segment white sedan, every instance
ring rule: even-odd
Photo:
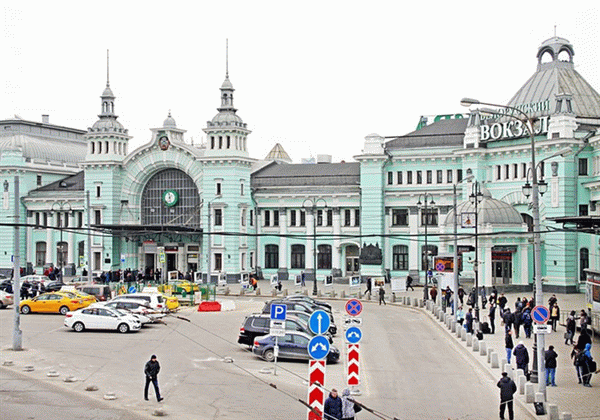
[[[89,307],[106,307],[119,310],[133,315],[139,319],[142,325],[144,324],[156,322],[160,318],[166,315],[162,313],[158,313],[154,314],[152,309],[146,306],[146,302],[145,301],[130,299],[122,299],[120,300],[113,300],[106,302],[100,302],[94,303]]]
[[[116,330],[122,333],[126,333],[130,331],[138,331],[141,327],[141,322],[131,314],[114,309],[103,307],[89,307],[67,313],[64,321],[64,325],[69,328],[73,328],[76,332],[81,332],[87,329],[97,329]]]
[[[0,290],[0,309],[2,309],[8,306],[9,305],[13,305],[14,303],[14,295],[3,290]]]

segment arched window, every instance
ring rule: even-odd
[[[291,269],[305,269],[305,245],[296,244],[291,246]]]
[[[586,248],[581,248],[580,251],[580,257],[579,255],[580,263],[580,282],[585,282],[586,280],[586,274],[584,270],[585,269],[589,268],[589,250]]]
[[[142,194],[141,203],[141,224],[146,225],[161,226],[168,225],[200,228],[200,198],[197,187],[191,177],[181,170],[175,169],[167,169],[154,174],[147,183]],[[163,195],[167,190],[171,190],[177,193],[177,200],[175,204],[167,205],[163,199]]]
[[[265,269],[275,269],[279,268],[279,245],[265,245]]]
[[[393,248],[393,265],[392,270],[408,270],[408,246],[404,245],[395,245]]]
[[[332,265],[332,249],[330,245],[318,245],[317,266],[318,269],[331,269]]]
[[[434,256],[438,255],[438,247],[434,245],[428,245],[427,248],[428,252],[426,254],[426,247],[422,245],[422,266],[421,270],[426,270],[428,266],[431,270],[432,266],[432,261]],[[427,265],[427,261],[426,256],[427,255],[429,259],[429,263]]]

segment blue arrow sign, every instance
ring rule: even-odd
[[[346,331],[345,336],[346,340],[351,344],[355,344],[359,342],[361,340],[362,336],[362,332],[360,328],[356,327],[351,327]]]
[[[323,334],[329,329],[330,325],[330,318],[326,311],[320,310],[316,310],[318,311],[313,312],[309,319],[309,327],[313,333],[318,334]]]
[[[325,336],[319,335],[312,338],[309,343],[307,348],[310,356],[314,359],[322,359],[328,355],[330,349],[330,345],[328,340]]]
[[[287,306],[283,304],[271,304],[270,319],[275,320],[285,320],[286,316]]]

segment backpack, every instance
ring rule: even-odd
[[[522,315],[522,322],[526,325],[528,325],[532,323],[532,320],[531,315],[529,311],[525,311]]]

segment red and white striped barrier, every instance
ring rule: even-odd
[[[348,371],[347,382],[348,386],[358,386],[360,381],[360,376],[359,359],[360,353],[359,344],[347,344],[348,363]]]
[[[322,420],[324,405],[325,390],[320,387],[325,385],[326,365],[325,360],[309,360],[309,377],[308,400],[308,405],[320,414],[317,414],[310,410],[308,410],[308,420]],[[321,386],[317,385],[318,382]]]

